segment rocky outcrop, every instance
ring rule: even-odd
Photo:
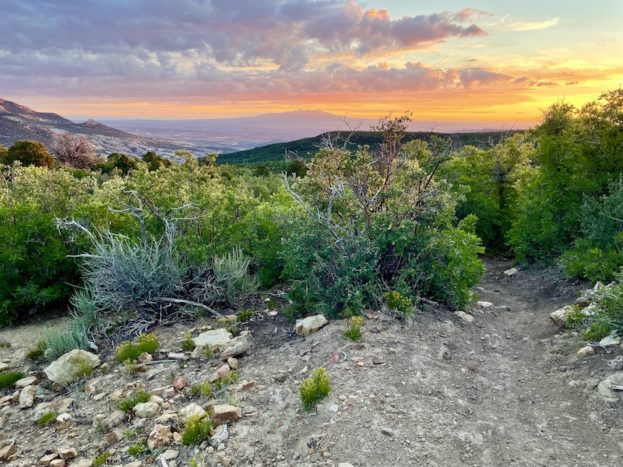
[[[62,386],[65,386],[87,375],[100,364],[99,356],[83,350],[75,349],[60,357],[46,368],[44,370],[47,377],[53,382]]]

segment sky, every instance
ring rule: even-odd
[[[411,111],[416,120],[478,124],[484,127],[520,128],[536,123],[547,106],[562,99],[580,106],[605,91],[623,87],[623,0],[463,0],[157,0],[0,0],[0,97],[43,111],[52,111],[62,115],[101,118],[149,118],[166,119],[231,117],[302,109],[321,110],[351,117],[374,117]]]

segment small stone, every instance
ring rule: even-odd
[[[65,460],[73,459],[78,456],[78,450],[75,448],[63,448],[58,450],[58,452],[61,458]]]
[[[390,437],[394,437],[395,435],[395,431],[389,428],[385,427],[381,428],[381,433],[385,435]]]
[[[330,404],[327,409],[328,409],[328,411],[333,413],[337,413],[339,409],[339,406],[336,404]]]
[[[454,313],[456,316],[460,318],[467,323],[472,323],[475,319],[473,316],[463,311],[461,311],[459,310]]]
[[[93,396],[93,400],[95,401],[99,401],[105,398],[107,394],[106,392],[101,392]]]
[[[230,458],[226,456],[223,452],[218,452],[214,455],[220,463],[224,466],[226,467],[230,466],[232,462]]]
[[[92,467],[93,465],[93,460],[91,459],[78,459],[73,464],[72,462],[71,467]]]
[[[221,405],[214,405],[209,408],[210,414],[213,421],[217,425],[227,422],[233,422],[239,420],[242,416],[241,409],[237,407],[227,404],[223,404]]]
[[[323,314],[317,314],[319,315],[310,316],[303,319],[297,320],[295,324],[295,331],[297,335],[305,336],[310,334],[316,332],[327,324],[329,322]]]
[[[226,346],[232,339],[232,335],[226,329],[220,328],[219,329],[207,331],[200,334],[193,339],[195,345],[200,346],[204,346],[208,345],[213,348],[222,348]]]
[[[108,430],[117,426],[125,420],[126,416],[125,412],[119,410],[115,410],[108,416],[103,419],[102,422],[103,427]]]
[[[122,440],[124,436],[122,431],[120,430],[113,430],[105,435],[105,439],[108,445],[112,446]]]
[[[619,403],[623,402],[623,392],[614,390],[613,387],[623,386],[623,371],[618,371],[608,376],[599,383],[597,387],[597,391],[600,397],[601,397],[607,402],[612,404]]]
[[[564,307],[556,310],[549,315],[550,319],[557,325],[561,325],[565,324],[566,316],[572,311],[572,307],[570,306],[566,306]]]
[[[153,450],[154,449],[163,448],[167,446],[171,443],[173,435],[169,426],[156,424],[149,435],[148,442],[148,447]]]
[[[222,379],[226,377],[231,373],[231,369],[228,364],[224,364],[216,370],[217,377],[218,379]]]
[[[59,414],[56,419],[56,423],[57,422],[59,426],[57,427],[61,430],[68,429],[71,425],[73,418],[71,414],[65,412],[60,414]]]
[[[62,459],[54,459],[56,460],[52,460],[49,464],[50,467],[64,467],[65,463],[66,462]]]
[[[210,438],[209,443],[212,447],[217,447],[223,443],[228,440],[228,435],[229,437],[228,431],[227,424],[222,424],[215,428],[214,433]]]
[[[231,369],[236,370],[239,368],[239,362],[237,358],[233,357],[229,357],[227,360],[227,362]]]
[[[595,351],[593,347],[589,345],[583,347],[577,352],[577,356],[583,358],[591,356],[595,354]]]
[[[168,449],[162,453],[159,457],[163,458],[165,461],[169,461],[175,459],[179,456],[179,450]]]
[[[175,377],[171,385],[174,388],[179,391],[183,390],[185,388],[188,386],[188,379],[185,377],[180,375]]]
[[[494,307],[494,304],[490,302],[486,301],[477,301],[476,304],[478,307],[483,308],[489,308]]]
[[[256,386],[256,382],[253,380],[250,381],[244,380],[239,384],[239,387],[238,387],[240,391],[247,391],[251,389]]]
[[[62,386],[65,386],[85,376],[85,372],[91,371],[100,364],[100,360],[98,356],[86,351],[78,349],[74,349],[60,357],[43,370],[44,372],[51,381]]]
[[[190,418],[194,416],[198,416],[202,418],[206,415],[206,411],[202,407],[195,403],[191,403],[179,411],[179,415],[180,419],[184,422]]]
[[[379,355],[374,355],[372,358],[372,363],[376,365],[381,365],[386,363],[386,362],[385,358]]]
[[[507,270],[506,271],[505,269],[504,274],[508,276],[512,276],[516,274],[518,271],[518,269],[516,268],[512,268]]]
[[[17,452],[17,448],[14,443],[12,443],[8,445],[3,447],[0,451],[0,461],[7,461]]]
[[[177,360],[182,361],[180,360],[185,360],[188,358],[185,353],[177,352],[169,352],[168,354],[168,358],[173,360]]]
[[[338,462],[337,467],[355,467],[352,464],[345,462],[341,463],[339,463]]]
[[[226,359],[230,357],[235,357],[240,356],[250,351],[252,346],[251,339],[251,333],[248,331],[243,331],[240,335],[230,341],[226,346],[221,354],[221,359]]]
[[[34,404],[34,398],[37,392],[37,388],[36,384],[31,386],[27,386],[20,392],[19,397],[19,406],[23,409],[32,407]]]
[[[146,352],[144,352],[139,356],[138,361],[141,363],[145,364],[153,361],[153,357],[150,353]]]
[[[57,453],[50,453],[52,454],[45,455],[39,459],[39,464],[43,466],[48,466],[52,460],[56,459],[60,455]]]
[[[157,415],[160,411],[160,407],[157,403],[151,402],[144,403],[139,403],[134,406],[133,410],[137,417],[145,418],[149,418]]]
[[[14,386],[18,389],[21,389],[26,387],[27,386],[33,385],[37,382],[37,378],[34,376],[27,376],[15,382]]]

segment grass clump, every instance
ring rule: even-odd
[[[9,372],[0,373],[0,389],[6,389],[12,387],[15,383],[17,381],[25,377],[25,373],[18,371],[7,371]]]
[[[99,455],[93,460],[92,465],[94,467],[100,467],[106,464],[109,458],[112,457],[112,453],[108,451],[105,451]]]
[[[138,457],[145,453],[148,449],[148,446],[143,442],[141,443],[136,443],[128,447],[128,454],[133,457]]]
[[[47,426],[55,421],[57,417],[57,413],[54,411],[50,411],[40,417],[37,421],[38,427],[43,428]]]
[[[250,320],[253,315],[254,311],[252,309],[248,309],[240,312],[237,314],[236,319],[238,323],[242,323]]]
[[[577,329],[583,326],[587,319],[587,315],[583,313],[581,308],[575,304],[567,314],[565,318],[565,328],[570,329]]]
[[[596,342],[599,341],[610,334],[610,330],[609,327],[599,322],[593,322],[589,328],[585,330],[583,334],[582,333],[582,338],[586,341]]]
[[[393,290],[387,292],[383,295],[385,303],[389,309],[394,310],[401,314],[402,316],[407,317],[413,315],[415,311],[412,300],[408,297],[403,295],[397,291]]]
[[[189,333],[185,334],[184,339],[181,346],[182,350],[186,352],[192,352],[196,347],[196,345],[192,337],[192,333]]]
[[[134,342],[126,341],[121,343],[117,348],[115,358],[117,362],[122,363],[128,360],[135,361],[144,353],[153,354],[158,350],[160,346],[158,338],[154,334],[146,333],[137,337]]]
[[[182,441],[185,446],[190,446],[198,444],[208,438],[212,429],[212,423],[209,417],[202,417],[197,415],[189,418],[186,422],[182,434]]]
[[[208,398],[212,396],[213,392],[212,386],[208,380],[199,383],[191,386],[190,391],[191,395],[195,396],[199,396]]]
[[[44,341],[40,340],[32,347],[27,351],[26,357],[30,360],[35,361],[43,358],[46,349],[46,345]]]
[[[223,377],[218,379],[214,382],[214,385],[218,391],[230,385],[231,384],[235,383],[239,380],[239,376],[237,372],[234,370],[227,375]]]
[[[351,318],[348,326],[343,335],[350,340],[357,341],[361,340],[363,336],[362,331],[362,326],[364,323],[363,317],[355,316]]]
[[[134,393],[129,397],[119,401],[119,409],[125,412],[130,412],[137,404],[142,403],[148,402],[151,396],[148,392],[143,389],[140,389]]]
[[[313,410],[317,403],[324,398],[328,396],[331,390],[330,385],[330,375],[322,368],[318,368],[312,373],[312,377],[304,380],[300,387],[300,393],[304,408],[307,412]]]

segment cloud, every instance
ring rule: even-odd
[[[51,2],[47,0],[3,0],[3,13],[0,17],[0,29],[6,32],[0,40],[0,45],[14,55],[35,50],[58,56],[59,51],[79,51],[85,54],[112,55],[121,51],[137,55],[175,52],[213,60],[223,65],[239,67],[261,64],[266,61],[286,70],[302,69],[314,57],[338,53],[358,56],[396,50],[413,50],[454,38],[483,36],[485,32],[479,25],[467,23],[478,14],[476,10],[466,10],[456,13],[441,13],[392,19],[388,10],[366,9],[354,0],[176,0],[173,6],[169,0],[104,0]]]
[[[520,32],[540,30],[547,29],[556,26],[560,23],[560,18],[556,17],[539,21],[527,21],[515,20],[505,17],[502,21],[502,25],[506,28],[510,30]]]

